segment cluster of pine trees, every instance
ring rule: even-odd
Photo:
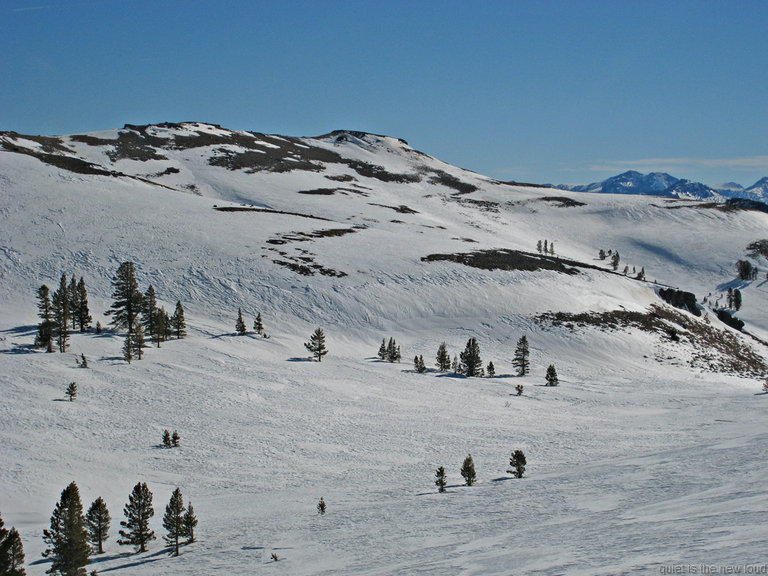
[[[117,330],[124,329],[127,333],[123,348],[123,357],[130,363],[134,358],[140,360],[143,356],[143,349],[147,346],[146,342],[147,336],[157,347],[173,335],[179,340],[186,335],[186,324],[182,304],[178,300],[173,316],[168,315],[164,307],[159,307],[154,289],[151,284],[145,293],[140,292],[134,262],[124,262],[119,267],[112,281],[114,302],[105,315],[112,316],[111,324]]]
[[[84,514],[77,483],[73,482],[63,490],[50,519],[50,528],[43,531],[43,540],[48,545],[42,556],[51,560],[51,565],[47,573],[65,576],[86,574],[85,566],[89,564],[91,555],[104,553],[104,544],[109,536],[111,516],[104,500],[99,496]],[[125,520],[121,522],[120,538],[117,544],[133,546],[137,552],[145,552],[149,543],[157,538],[149,526],[149,521],[154,515],[151,492],[145,483],[138,483],[134,488],[124,509]],[[164,540],[172,555],[178,556],[180,545],[185,538],[187,543],[194,542],[194,530],[198,523],[191,503],[185,507],[180,489],[175,488],[163,518],[163,525],[167,532]]]
[[[555,253],[554,245],[554,241],[549,241],[545,240],[537,240],[537,251],[541,254],[545,254],[554,255]]]
[[[511,455],[510,460],[510,468],[506,471],[517,478],[522,478],[527,464],[527,460],[522,450],[514,450]],[[464,460],[460,469],[460,473],[464,480],[466,486],[471,486],[476,482],[477,476],[473,459],[470,453]],[[446,491],[447,479],[445,468],[441,466],[435,471],[435,484],[441,493]]]
[[[378,351],[377,356],[382,360],[392,363],[400,361],[402,357],[400,347],[391,336],[387,344],[385,338],[384,338]]]
[[[49,352],[54,352],[54,344],[60,352],[65,352],[68,347],[71,331],[79,328],[80,332],[86,332],[91,325],[92,319],[90,314],[86,286],[82,276],[78,282],[73,275],[69,283],[66,274],[62,274],[58,288],[51,296],[50,289],[45,284],[40,287],[37,294],[39,323],[35,343],[37,347],[45,348]]]

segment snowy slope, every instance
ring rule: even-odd
[[[398,139],[344,130],[316,138],[294,138],[232,131],[190,122],[51,139],[5,134],[0,137],[0,428],[4,464],[0,469],[0,513],[23,534],[29,574],[44,574],[41,533],[64,485],[76,479],[87,504],[101,494],[113,513],[112,537],[94,569],[131,574],[289,573],[294,574],[508,573],[581,574],[645,573],[671,563],[740,563],[761,557],[761,512],[768,503],[761,488],[766,433],[760,384],[747,373],[723,366],[724,351],[693,333],[723,334],[764,359],[764,346],[723,326],[705,305],[702,320],[663,304],[652,280],[715,299],[731,286],[742,289],[745,307],[738,314],[753,334],[768,339],[764,274],[755,282],[736,281],[734,264],[765,233],[768,214],[671,199],[564,192],[506,185],[423,155]],[[121,335],[74,335],[67,354],[45,354],[31,349],[36,326],[34,293],[43,282],[54,288],[61,273],[85,276],[95,321],[110,304],[112,274],[126,259],[136,262],[142,289],[151,283],[167,310],[183,301],[191,335],[147,351],[146,358],[128,365],[120,358]],[[200,541],[169,559],[158,542],[138,557],[114,543],[123,504],[137,481],[146,481],[155,494],[154,528],[160,536],[163,508],[176,485],[196,505]],[[574,274],[548,270],[488,270],[428,257],[497,249],[535,253],[538,239],[551,241]],[[647,316],[677,314],[692,331],[675,344],[665,331],[537,321],[541,313],[630,313]],[[498,378],[480,379],[412,371],[413,354],[422,354],[429,366],[441,341],[456,355],[469,337],[478,337],[484,362],[494,361]],[[303,343],[316,326],[324,327],[331,352],[321,364],[307,362]],[[644,269],[649,283],[612,273],[596,255],[600,248],[620,251],[622,267]],[[532,375],[514,378],[513,345],[525,333],[532,344]],[[261,311],[270,339],[232,335],[239,306],[249,326]],[[382,338],[392,336],[403,346],[401,365],[373,360]],[[528,454],[528,475],[517,481],[505,473],[510,452],[519,447]],[[471,451],[480,482],[471,488],[460,486],[459,465]],[[169,451],[158,447],[163,428],[180,430],[183,447]],[[448,469],[450,491],[437,495],[432,476],[440,464]],[[548,364],[557,365],[561,387],[542,387]],[[75,379],[81,391],[75,403],[62,402],[64,386]],[[321,518],[313,508],[322,495],[329,513]],[[91,368],[78,369],[73,359],[84,352]],[[510,396],[518,382],[526,386],[523,397]],[[749,258],[764,271],[768,262],[759,255]]]

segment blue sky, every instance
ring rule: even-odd
[[[318,135],[342,127],[402,137],[414,147],[451,163],[504,180],[585,184],[629,169],[662,171],[714,185],[729,180],[749,185],[768,173],[768,1],[483,1],[222,1],[1,0],[0,5],[0,129],[35,134],[69,134],[165,121],[206,121],[232,128],[301,136]]]

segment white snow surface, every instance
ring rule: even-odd
[[[533,317],[546,312],[646,311],[661,305],[653,280],[714,299],[730,287],[741,288],[745,305],[737,314],[756,337],[768,338],[765,258],[750,258],[762,271],[755,282],[736,280],[734,263],[768,230],[768,214],[749,211],[721,211],[686,201],[509,186],[421,155],[398,139],[354,133],[345,140],[301,138],[302,146],[321,147],[397,174],[422,174],[419,182],[386,182],[358,174],[346,164],[326,163],[320,171],[271,172],[227,169],[207,163],[218,147],[160,150],[166,160],[109,160],[107,147],[66,140],[74,154],[124,176],[85,175],[58,169],[30,156],[0,151],[0,514],[22,534],[29,575],[45,574],[42,535],[63,487],[76,480],[86,508],[101,495],[112,513],[111,537],[87,569],[126,576],[180,574],[654,574],[675,565],[755,566],[764,564],[768,419],[760,380],[690,367],[691,347],[638,329],[544,328]],[[42,283],[54,290],[62,273],[85,277],[93,319],[107,326],[112,277],[121,261],[135,261],[142,290],[152,284],[167,311],[183,301],[189,337],[164,343],[129,365],[121,359],[122,333],[73,334],[66,354],[47,354],[32,348],[37,322],[35,293]],[[535,252],[537,239],[554,241],[557,255],[607,269],[609,262],[596,260],[600,248],[620,251],[622,266],[645,268],[647,283],[587,267],[575,273],[481,270],[455,263],[421,261],[428,255],[501,248]],[[146,481],[154,494],[156,540],[143,555],[115,542],[131,487]],[[480,379],[411,369],[418,353],[431,368],[440,341],[457,355],[470,337],[478,338],[484,363],[493,361],[498,377]],[[161,544],[163,508],[177,485],[196,508],[198,541],[171,558]],[[322,363],[309,362],[303,344],[317,325],[324,327],[330,352]],[[194,123],[148,129],[156,137],[229,132],[214,126]],[[516,340],[525,333],[531,344],[531,375],[516,377],[512,361]],[[249,328],[260,311],[270,338],[233,335],[237,308],[242,308]],[[402,346],[403,363],[391,365],[374,358],[382,339],[391,337]],[[479,188],[467,194],[428,180],[436,169]],[[273,261],[316,264],[345,275],[301,275]],[[510,452],[522,448],[529,462],[524,479],[506,473]],[[464,487],[458,470],[468,452],[474,457],[479,482]],[[180,431],[181,448],[160,448],[165,428]],[[433,472],[446,466],[448,493],[437,494]],[[561,386],[543,387],[547,365],[556,364]],[[765,347],[741,335],[741,343],[765,357]],[[65,402],[64,388],[76,380],[78,399]],[[556,199],[566,196],[585,204],[566,208]],[[213,205],[268,210],[222,212]],[[329,510],[321,517],[314,508],[322,495]],[[75,366],[80,353],[88,357],[88,370]],[[332,195],[298,193],[334,187]],[[705,306],[707,322],[725,329]],[[344,230],[344,235],[318,236],[327,230]],[[93,135],[114,140],[116,131]]]

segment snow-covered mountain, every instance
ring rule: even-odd
[[[672,197],[691,200],[702,200],[718,202],[724,202],[729,198],[743,198],[768,204],[768,178],[763,178],[753,185],[746,189],[738,183],[729,182],[717,187],[711,187],[698,182],[677,178],[669,174],[656,172],[647,174],[643,174],[636,171],[628,171],[600,182],[583,185],[557,185],[556,188],[570,191],[621,194],[633,194]]]
[[[86,505],[101,495],[113,513],[112,537],[89,569],[130,575],[288,572],[294,574],[510,573],[573,574],[642,573],[675,563],[742,564],[763,551],[765,418],[759,378],[767,371],[768,295],[763,284],[768,213],[748,208],[653,196],[583,193],[508,184],[443,163],[398,139],[349,130],[307,139],[231,130],[201,123],[136,126],[93,134],[52,137],[0,134],[0,446],[0,514],[22,534],[30,575],[46,572],[41,535],[63,487],[76,480]],[[114,272],[124,261],[134,261],[142,290],[151,284],[167,311],[182,301],[190,335],[146,350],[144,360],[125,363],[120,332],[73,334],[67,354],[47,354],[34,348],[37,288],[44,283],[55,289],[62,273],[85,278],[94,322],[108,325]],[[163,507],[177,485],[198,511],[198,540],[173,559],[154,541],[147,553],[134,555],[114,542],[121,511],[135,482],[146,481],[155,494],[154,530],[161,536]],[[494,362],[496,378],[472,378],[434,371],[434,356],[441,341],[457,357],[469,338],[478,338],[484,363]],[[713,310],[723,308],[728,287],[741,290],[746,334],[724,325]],[[324,328],[330,352],[322,363],[308,362],[304,344],[317,326]],[[697,307],[678,309],[659,296],[662,284],[696,294]],[[524,334],[531,344],[531,372],[517,377],[513,359],[516,341]],[[269,338],[233,334],[238,307],[250,325],[260,312]],[[375,356],[383,337],[401,345],[403,363],[380,362]],[[506,474],[511,450],[524,449],[529,467],[521,480]],[[468,452],[474,457],[479,483],[465,488],[458,469]],[[755,281],[738,280],[734,263],[745,258],[761,270]],[[445,465],[450,490],[439,495],[433,485],[436,467]],[[181,448],[161,448],[163,429],[179,430]],[[548,365],[556,365],[560,387],[543,387]],[[620,255],[617,269],[597,257],[600,250]],[[74,402],[61,401],[72,380],[80,390]],[[412,370],[416,354],[431,368],[425,375]],[[321,495],[329,507],[323,517],[314,508]],[[89,369],[76,367],[80,353],[87,355]],[[544,254],[536,246],[545,240],[555,254]]]

